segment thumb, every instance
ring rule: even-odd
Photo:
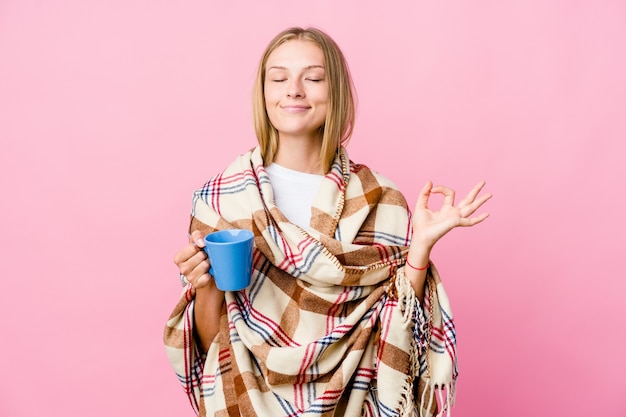
[[[203,234],[199,231],[198,230],[194,230],[190,235],[189,239],[190,243],[192,243],[199,247],[199,248],[203,248],[205,245],[204,238]]]
[[[429,180],[422,188],[420,191],[418,198],[416,202],[414,211],[417,211],[419,209],[428,209],[428,202],[431,191],[433,187],[433,183]]]

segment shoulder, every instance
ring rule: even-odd
[[[207,180],[202,187],[195,191],[195,196],[207,201],[218,195],[236,193],[243,190],[249,184],[256,184],[255,166],[257,163],[257,159],[262,162],[258,148],[254,148],[238,156],[220,172],[214,175]]]
[[[352,162],[354,161],[350,160],[350,169],[351,177],[357,177],[361,182],[370,183],[377,186],[391,189],[398,190],[396,184],[384,175],[377,171],[363,164]]]
[[[358,164],[350,161],[350,178],[346,192],[346,198],[349,199],[364,197],[369,206],[388,205],[399,207],[404,211],[407,207],[407,203],[403,194],[396,185],[396,184],[384,175],[362,164]]]

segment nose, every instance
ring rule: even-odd
[[[289,81],[289,84],[287,90],[287,96],[290,98],[303,98],[305,95],[304,91],[303,86],[300,80],[296,78]]]

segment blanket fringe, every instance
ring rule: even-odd
[[[423,331],[423,319],[421,320],[422,326],[419,325],[419,316],[416,318],[416,312],[421,310],[419,300],[416,296],[410,282],[405,276],[402,268],[396,273],[394,282],[395,288],[402,314],[402,323],[406,329],[413,327],[414,331],[414,335],[421,330]],[[409,374],[403,388],[402,399],[399,408],[399,416],[411,417],[415,415],[416,402],[414,396],[414,390],[413,388],[415,376],[419,374],[419,355],[422,349],[419,338],[411,337]]]
[[[451,408],[454,404],[456,385],[454,378],[449,381],[436,381],[431,378],[429,355],[430,333],[432,325],[434,303],[437,303],[435,292],[436,286],[431,277],[427,276],[425,300],[425,305],[430,309],[427,320],[421,305],[409,281],[404,274],[402,267],[395,276],[394,287],[402,313],[402,322],[406,329],[413,325],[414,335],[411,341],[410,374],[403,389],[402,400],[399,409],[399,415],[405,417],[451,417]],[[427,367],[424,375],[420,375],[420,363],[419,358],[424,354]],[[421,398],[415,398],[415,394],[421,390]],[[417,381],[418,389],[414,391],[414,385]]]

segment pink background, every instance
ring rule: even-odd
[[[433,253],[452,299],[458,330],[461,367],[456,416],[626,416],[625,248],[624,218],[626,114],[626,3],[620,0],[432,1],[320,1],[315,2],[249,1],[4,1],[0,1],[0,140],[1,241],[0,282],[1,345],[0,416],[192,416],[192,412],[166,358],[161,340],[162,328],[181,291],[172,256],[185,242],[192,191],[255,142],[251,126],[250,95],[257,60],[270,37],[290,25],[315,25],[331,33],[347,54],[359,94],[359,118],[349,150],[352,158],[385,173],[404,191],[412,206],[420,186],[429,179],[455,187],[461,195],[482,178],[496,197],[487,205],[491,216],[481,227],[453,231]]]

